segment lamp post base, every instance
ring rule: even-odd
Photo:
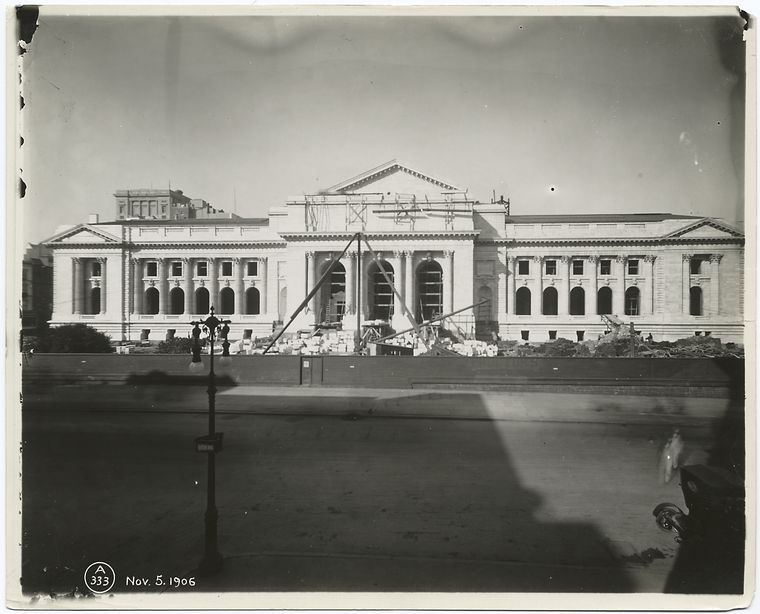
[[[211,553],[207,553],[198,566],[198,574],[203,577],[211,576],[219,572],[223,565],[223,556],[218,552]]]

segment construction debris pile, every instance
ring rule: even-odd
[[[275,345],[271,348],[267,354],[293,355],[352,354],[354,350],[354,339],[353,332],[347,331],[329,330],[314,334],[303,332],[294,335],[281,337]],[[243,341],[238,353],[247,354],[262,354],[272,338],[267,338],[262,340],[251,341],[247,344]]]
[[[656,342],[649,342],[637,340],[636,356],[658,358],[744,358],[744,347],[738,344],[730,343],[723,344],[719,338],[708,336],[694,336],[670,342],[666,341]]]

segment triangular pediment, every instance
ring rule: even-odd
[[[118,238],[102,230],[87,224],[83,224],[73,227],[54,236],[43,243],[49,245],[82,244],[95,244],[99,243],[103,244],[118,243]]]
[[[704,218],[666,235],[666,238],[742,238],[745,236],[740,231],[722,221],[711,218]]]
[[[391,194],[404,193],[421,194],[446,191],[460,191],[457,187],[446,182],[415,170],[396,161],[393,160],[328,188],[325,193],[385,193],[390,192]]]

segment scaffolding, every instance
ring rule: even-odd
[[[345,226],[346,230],[359,230],[364,231],[367,223],[367,202],[366,195],[361,195],[348,194],[346,197],[346,204],[345,211],[346,217]]]
[[[325,230],[329,228],[329,206],[325,195],[306,195],[305,198],[306,205],[305,210],[306,218],[305,222],[307,231],[315,232],[313,231]]]

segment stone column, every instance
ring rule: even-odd
[[[682,311],[684,315],[690,315],[690,268],[691,254],[682,254]]]
[[[569,257],[563,255],[559,260],[559,265],[561,269],[561,281],[558,299],[558,315],[565,316],[569,314],[570,272],[569,274],[569,269],[571,261]]]
[[[444,313],[451,313],[453,310],[453,301],[454,285],[453,281],[454,269],[454,250],[445,250],[443,253],[444,262],[443,271],[443,309]]]
[[[239,258],[233,258],[233,280],[235,296],[234,305],[234,311],[235,315],[240,315],[245,313],[245,301],[244,272],[245,263],[244,259]]]
[[[586,315],[597,315],[598,276],[598,256],[592,255],[587,258],[588,273],[590,281],[589,282],[589,287],[586,292],[585,301],[585,311]]]
[[[612,310],[614,315],[621,317],[625,315],[625,293],[626,283],[625,276],[626,256],[616,256],[615,260],[616,266],[616,279],[615,288],[613,292],[613,301]]]
[[[169,311],[168,307],[169,303],[169,290],[167,270],[168,264],[168,260],[164,258],[158,258],[157,263],[158,282],[159,290],[159,315],[164,315]]]
[[[710,315],[719,315],[720,311],[720,283],[719,266],[722,258],[722,254],[712,254],[710,257]]]
[[[532,267],[532,275],[534,282],[533,286],[534,290],[531,294],[531,316],[542,315],[542,295],[543,291],[542,282],[543,271],[542,273],[543,258],[540,256],[534,256],[531,263]]]
[[[142,259],[137,258],[132,259],[133,273],[133,313],[136,315],[140,315],[143,310],[143,296],[144,292],[143,269]]]
[[[346,285],[345,316],[355,313],[355,286],[357,253],[354,251],[350,251],[345,254],[348,258],[348,265],[346,275]]]
[[[190,258],[182,258],[184,278],[183,288],[184,296],[184,314],[189,315],[193,312],[193,271],[194,259]]]
[[[209,258],[208,263],[209,285],[208,289],[209,295],[209,308],[214,307],[215,313],[219,314],[220,306],[218,303],[219,293],[218,263],[216,258]]]
[[[654,312],[654,263],[657,256],[647,255],[643,258],[645,265],[645,273],[646,279],[642,294],[642,308],[641,315],[652,315]]]
[[[395,291],[393,297],[393,320],[398,321],[399,319],[404,317],[404,309],[403,309],[400,296],[402,291],[402,287],[401,283],[402,279],[402,262],[403,252],[396,249],[393,253],[393,261],[392,259],[393,273],[392,278]]]
[[[408,250],[404,252],[404,300],[408,308],[414,317],[416,313],[416,306],[414,300],[414,275],[413,271],[414,261],[414,251]]]
[[[510,316],[515,314],[515,295],[516,291],[515,286],[515,272],[516,258],[509,256],[506,260],[506,286],[505,311]]]
[[[100,290],[100,301],[99,314],[106,314],[107,290],[107,258],[103,257],[97,259],[101,267]]]
[[[369,314],[369,310],[368,306],[369,302],[369,286],[371,282],[370,277],[366,274],[371,258],[371,254],[367,251],[363,249],[361,257],[357,262],[357,266],[361,277],[361,318],[362,322],[368,318]]]
[[[260,295],[260,314],[269,313],[268,302],[268,263],[267,258],[260,258],[258,264],[258,271],[261,283],[259,289]]]
[[[311,251],[306,252],[307,276],[307,280],[306,295],[308,295],[312,290],[315,284],[316,274],[316,261],[315,252]],[[314,314],[316,307],[316,297],[313,297],[308,303],[308,311]]]
[[[73,290],[72,294],[73,302],[73,313],[78,315],[82,313],[83,309],[83,292],[84,288],[83,271],[83,262],[81,258],[72,258],[73,266]]]

